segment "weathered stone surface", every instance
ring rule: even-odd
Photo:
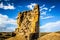
[[[21,12],[19,12],[17,19],[18,28],[16,29],[14,33],[16,33],[16,36],[8,39],[9,40],[33,40],[38,38],[39,34],[39,6],[37,4],[33,7],[35,8],[32,10]]]
[[[35,35],[38,36],[36,34],[40,33],[39,32],[39,6],[36,4],[33,10],[26,11],[22,12],[21,11],[18,15],[17,21],[18,27],[16,30],[16,34],[20,33],[20,35],[25,36],[26,39],[28,37],[29,40],[31,34],[32,36],[34,33],[34,37]]]

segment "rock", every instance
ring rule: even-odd
[[[26,11],[22,12],[19,12],[17,19],[18,28],[16,29],[14,33],[17,35],[8,39],[5,40],[28,40],[32,39],[35,40],[29,36],[32,35],[34,38],[34,35],[37,39],[39,35],[39,16],[40,18],[39,14],[40,16],[39,11],[39,6],[36,4],[33,10]],[[37,35],[36,36],[36,34],[37,34]]]

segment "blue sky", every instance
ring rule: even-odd
[[[3,32],[8,31],[9,32],[14,31],[17,26],[16,22],[16,18],[18,14],[18,12],[21,12],[25,10],[32,10],[35,4],[39,4],[40,12],[40,32],[51,32],[60,31],[60,24],[59,26],[60,22],[60,0],[0,0],[0,32],[1,32],[5,31]]]

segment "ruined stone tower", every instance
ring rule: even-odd
[[[17,19],[18,28],[16,30],[16,34],[18,34],[19,32],[20,35],[25,37],[26,39],[27,40],[34,40],[38,38],[39,36],[39,14],[40,16],[39,10],[39,6],[37,4],[33,7],[35,8],[32,10],[21,12],[19,12]]]

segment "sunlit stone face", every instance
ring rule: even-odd
[[[18,14],[17,22],[18,26],[18,31],[20,35],[25,36],[25,38],[29,37],[31,35],[29,34],[36,33],[38,30],[39,32],[39,26],[36,25],[39,25],[38,19],[39,17],[38,12],[39,14],[38,7],[36,7],[32,10],[30,10],[26,12],[22,12]]]

